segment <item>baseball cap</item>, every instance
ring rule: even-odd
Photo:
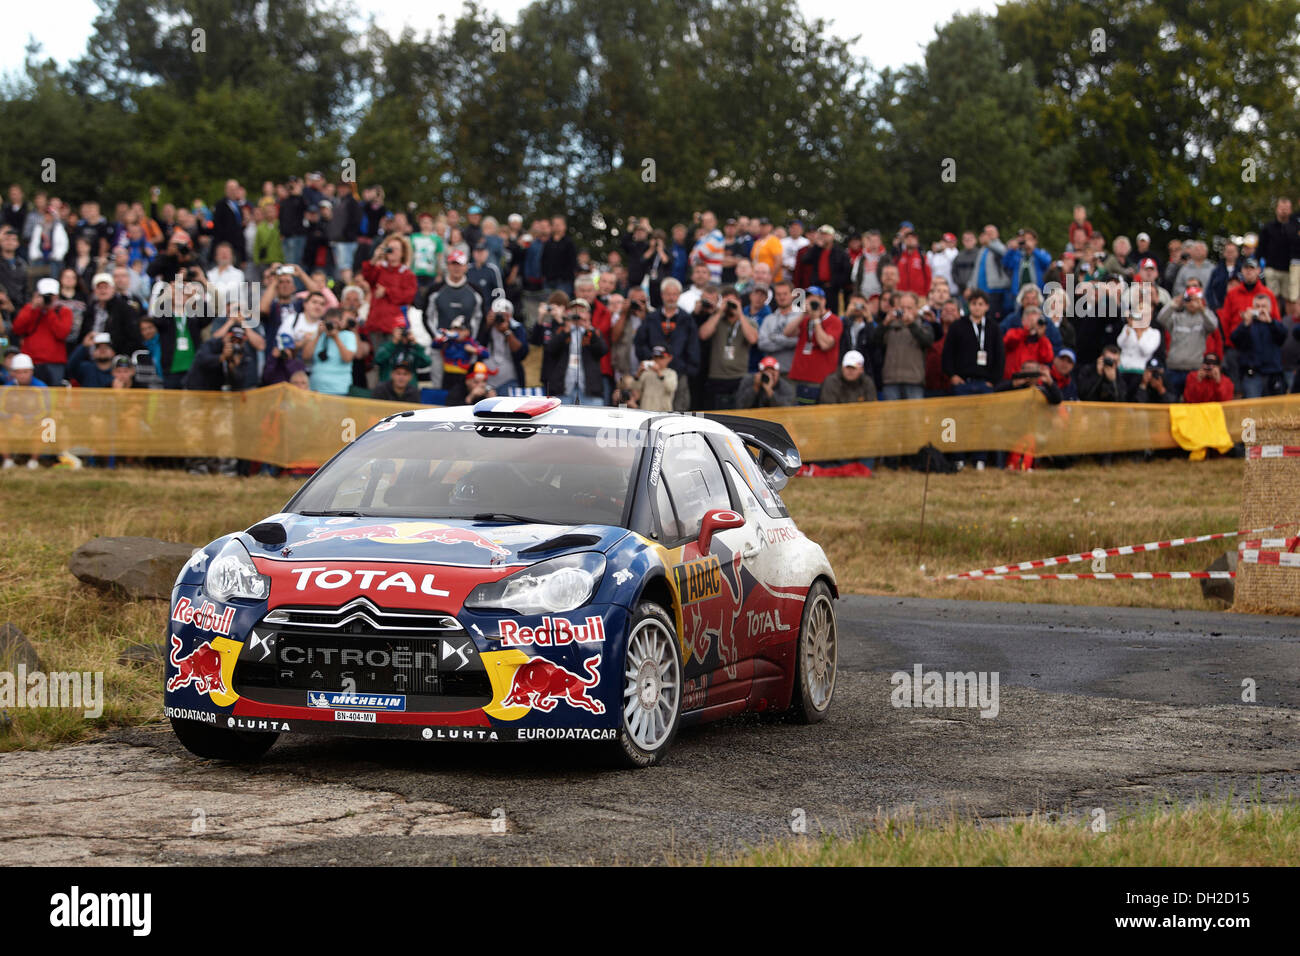
[[[1241,268],[1259,268],[1259,262],[1253,257],[1246,257],[1241,264]]]
[[[102,283],[107,283],[112,285],[114,280],[111,274],[107,273],[96,273],[92,280],[92,287],[96,286]]]
[[[447,253],[447,259],[448,263],[467,264],[467,259],[463,250],[457,249],[453,249]]]
[[[1188,286],[1184,292],[1184,298],[1189,299],[1203,299],[1203,291],[1198,287]]]
[[[904,220],[900,224],[900,229],[909,230],[914,229],[913,222]]]
[[[1218,365],[1220,364],[1220,357],[1215,353],[1206,353],[1203,357],[1203,364]]]
[[[865,363],[865,359],[862,353],[857,350],[848,350],[845,354],[842,360],[842,366],[849,367],[864,367]]]
[[[332,208],[333,202],[327,198],[323,198],[319,201],[318,205],[321,209],[327,207]]]
[[[175,229],[171,236],[171,241],[177,244],[187,245],[191,244],[191,238],[188,232],[182,229]]]
[[[488,249],[488,245],[485,240],[480,238],[473,247],[474,251],[478,251],[481,250],[485,251]]]
[[[476,205],[471,205],[468,209],[467,215],[481,214],[483,210],[480,206]]]
[[[945,232],[942,237],[944,241],[952,242],[956,242],[957,238],[955,234],[950,232]]]
[[[1243,236],[1243,245],[1254,247],[1258,245],[1258,234],[1251,232],[1253,233],[1248,233]]]
[[[235,325],[229,330],[229,334],[233,339],[242,340],[246,337],[246,329],[241,325]]]
[[[513,314],[514,310],[513,304],[506,297],[498,297],[493,302],[491,306],[491,311],[499,313],[506,313]]]
[[[824,224],[817,229],[819,233],[833,236],[835,235],[835,231],[834,227],[828,224]]]
[[[406,351],[401,351],[396,354],[392,367],[395,369],[400,367],[412,372],[415,370],[414,365],[414,361],[410,353]]]
[[[11,371],[34,370],[34,363],[30,356],[25,353],[19,353],[12,359],[10,367]]]
[[[1077,357],[1074,351],[1069,348],[1063,348],[1057,353],[1057,357],[1061,357],[1068,358],[1073,363],[1077,363]]]
[[[283,331],[278,334],[278,339],[279,347],[284,350],[292,350],[294,347],[294,339],[291,332]]]
[[[134,368],[135,364],[131,357],[124,355],[119,355],[114,359],[113,368]]]
[[[462,316],[456,316],[451,322],[449,328],[456,329],[467,328],[467,324],[465,318]]]
[[[579,297],[573,299],[569,304],[569,308],[584,308],[590,310],[591,307],[589,302],[583,298]]]
[[[490,373],[486,364],[482,362],[476,362],[473,366],[471,372],[472,375],[482,375],[486,376]]]
[[[1143,269],[1148,268],[1158,268],[1158,263],[1152,258],[1148,257],[1141,260],[1139,268]]]
[[[772,368],[779,369],[780,365],[779,361],[773,356],[766,356],[759,361],[759,369],[770,369]]]
[[[58,295],[60,289],[58,280],[48,277],[38,280],[36,287],[36,292],[41,295]]]
[[[652,355],[655,357],[660,357],[669,354],[667,349],[662,346],[654,346],[652,350]]]
[[[755,283],[749,290],[751,294],[756,293],[760,293],[766,296],[770,290],[767,285],[760,283]]]
[[[771,225],[771,218],[764,216],[758,220],[761,225]]]
[[[1145,232],[1141,232],[1137,234],[1136,239],[1139,241],[1150,241],[1150,235]]]
[[[106,332],[101,332],[95,334],[91,343],[96,346],[102,344],[112,345],[111,335]]]
[[[814,285],[807,288],[806,292],[808,296],[816,296],[821,298],[825,298],[825,292],[821,287]]]

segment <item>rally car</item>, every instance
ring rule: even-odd
[[[801,461],[784,427],[755,419],[567,406],[552,398],[492,398],[470,407],[409,410],[387,417],[340,451],[295,494],[282,512],[197,550],[175,581],[168,624],[165,711],[182,745],[201,757],[234,760],[258,759],[281,733],[318,733],[444,741],[597,741],[626,765],[650,766],[668,750],[680,725],[754,711],[787,714],[803,722],[821,721],[831,705],[837,668],[836,579],[822,548],[800,533],[778,494]]]

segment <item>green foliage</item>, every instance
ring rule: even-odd
[[[251,183],[317,167],[332,176],[351,158],[361,184],[381,183],[398,206],[483,204],[496,213],[569,214],[579,239],[599,249],[632,213],[666,226],[703,208],[886,230],[909,218],[926,234],[993,223],[1036,226],[1054,252],[1076,200],[1102,229],[1201,234],[1245,231],[1269,216],[1274,193],[1294,188],[1300,110],[1289,70],[1299,53],[1300,0],[1171,2],[1139,0],[1010,0],[993,16],[959,14],[939,26],[920,63],[875,74],[825,22],[804,17],[794,0],[677,0],[627,6],[591,0],[534,0],[509,23],[471,2],[434,32],[390,37],[372,23],[362,26],[339,0],[101,0],[85,57],[61,71],[31,50],[23,71],[0,80],[0,159],[15,181],[36,188],[44,158],[57,160],[59,193],[66,197],[143,198],[154,182],[172,199],[214,198],[229,175]]]

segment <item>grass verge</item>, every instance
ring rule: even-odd
[[[1152,806],[1110,821],[1105,832],[1093,832],[1091,819],[1060,822],[1039,814],[992,822],[950,816],[939,820],[883,818],[855,838],[796,838],[754,849],[731,858],[708,860],[715,865],[772,866],[1147,866],[1176,867],[1293,865],[1300,851],[1300,804],[1234,806],[1229,800],[1168,808]]]

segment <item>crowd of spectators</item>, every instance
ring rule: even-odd
[[[0,216],[0,319],[5,385],[236,390],[283,382],[320,393],[460,404],[523,389],[540,389],[567,402],[682,411],[975,395],[1017,387],[1038,387],[1050,400],[1162,403],[1219,401],[1300,391],[1300,220],[1285,197],[1256,234],[1205,239],[1173,240],[1157,251],[1148,234],[1104,236],[1077,206],[1066,236],[1044,237],[1025,227],[1005,242],[997,225],[926,238],[906,221],[888,239],[878,230],[844,233],[834,226],[701,212],[664,230],[637,216],[608,234],[600,254],[578,247],[563,216],[497,219],[481,209],[390,209],[383,190],[311,175],[263,183],[256,197],[232,179],[216,203],[169,204],[117,203],[110,219],[93,200],[75,205],[11,185]],[[524,366],[531,348],[540,350],[540,374],[529,380]]]

